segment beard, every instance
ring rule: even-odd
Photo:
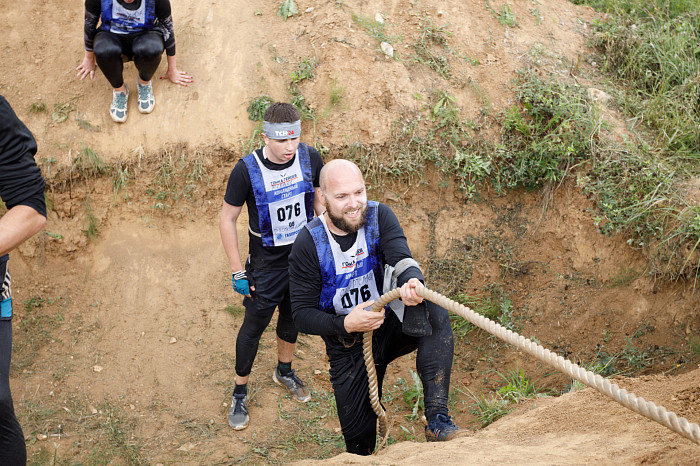
[[[362,206],[361,211],[356,223],[352,223],[346,220],[342,215],[338,216],[334,215],[328,205],[326,203],[326,211],[328,214],[329,218],[335,227],[339,229],[348,234],[351,234],[356,232],[366,224],[367,205],[366,204]]]

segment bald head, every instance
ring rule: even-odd
[[[367,194],[362,174],[358,166],[348,160],[340,159],[331,161],[323,166],[319,177],[320,193],[321,200],[326,208],[325,214],[329,220],[328,227],[335,234],[344,235],[358,231],[365,223],[367,208]]]
[[[323,193],[326,193],[328,188],[329,184],[335,184],[345,178],[350,178],[362,180],[362,173],[355,163],[345,159],[336,159],[329,162],[322,167],[319,178],[319,185]]]

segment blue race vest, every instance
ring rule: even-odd
[[[330,240],[330,233],[323,217],[316,218],[307,225],[315,244],[321,270],[322,286],[319,302],[319,310],[331,314],[346,315],[358,304],[374,299],[378,299],[383,286],[383,275],[378,220],[378,202],[368,201],[366,224],[358,231],[355,244],[346,251],[341,251],[337,242]]]
[[[102,30],[112,32],[118,34],[126,34],[139,32],[152,29],[155,23],[155,0],[142,0],[140,7],[136,10],[129,10],[125,8],[115,0],[101,0],[101,14]]]
[[[293,243],[298,233],[314,216],[314,191],[311,164],[308,148],[304,143],[300,143],[297,151],[295,160],[291,166],[283,170],[271,170],[264,166],[255,153],[250,154],[243,158],[249,174],[259,216],[259,228],[263,245],[267,247],[283,246]]]

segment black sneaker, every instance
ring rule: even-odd
[[[287,388],[294,398],[301,402],[307,402],[311,397],[310,392],[305,383],[298,378],[293,370],[286,376],[281,375],[278,370],[278,367],[273,371],[272,375],[274,382]]]
[[[425,428],[426,441],[432,442],[441,441],[447,441],[462,436],[463,432],[460,428],[453,423],[450,417],[439,413],[434,420],[429,423]]]
[[[234,394],[232,397],[231,407],[228,414],[228,422],[231,427],[236,430],[242,430],[248,427],[249,417],[247,407],[247,395],[240,395]]]

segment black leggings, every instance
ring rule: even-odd
[[[453,353],[453,338],[448,311],[428,301],[429,321],[434,332],[428,337],[411,337],[402,333],[400,321],[393,312],[387,311],[385,322],[373,335],[373,352],[378,382],[379,396],[381,397],[383,381],[388,364],[400,356],[410,353],[417,348],[416,366],[417,372],[423,384],[425,411],[426,418],[430,419],[438,414],[448,415],[448,400]],[[324,336],[331,367],[330,372],[339,418],[346,444],[347,451],[354,454],[369,455],[374,451],[376,439],[376,415],[372,409],[368,394],[368,380],[364,363],[361,340],[350,348],[340,347],[336,337]]]
[[[10,391],[9,376],[12,342],[12,320],[0,320],[0,465],[14,466],[26,464],[26,447],[23,433],[14,411],[12,398]]]
[[[123,67],[124,57],[128,61],[133,59],[142,81],[150,81],[159,66],[164,48],[163,35],[157,31],[147,31],[133,35],[123,35],[101,30],[95,36],[93,49],[95,54],[97,64],[114,89],[123,86]]]
[[[243,302],[245,309],[245,315],[243,323],[238,333],[236,343],[236,358],[235,369],[237,376],[246,377],[250,374],[262,334],[270,322],[277,306],[279,313],[276,330],[277,336],[283,341],[294,344],[297,340],[298,332],[292,320],[290,296],[288,286],[288,273],[285,269],[281,271],[261,272],[253,272],[256,291],[252,293],[252,299],[246,297]]]

